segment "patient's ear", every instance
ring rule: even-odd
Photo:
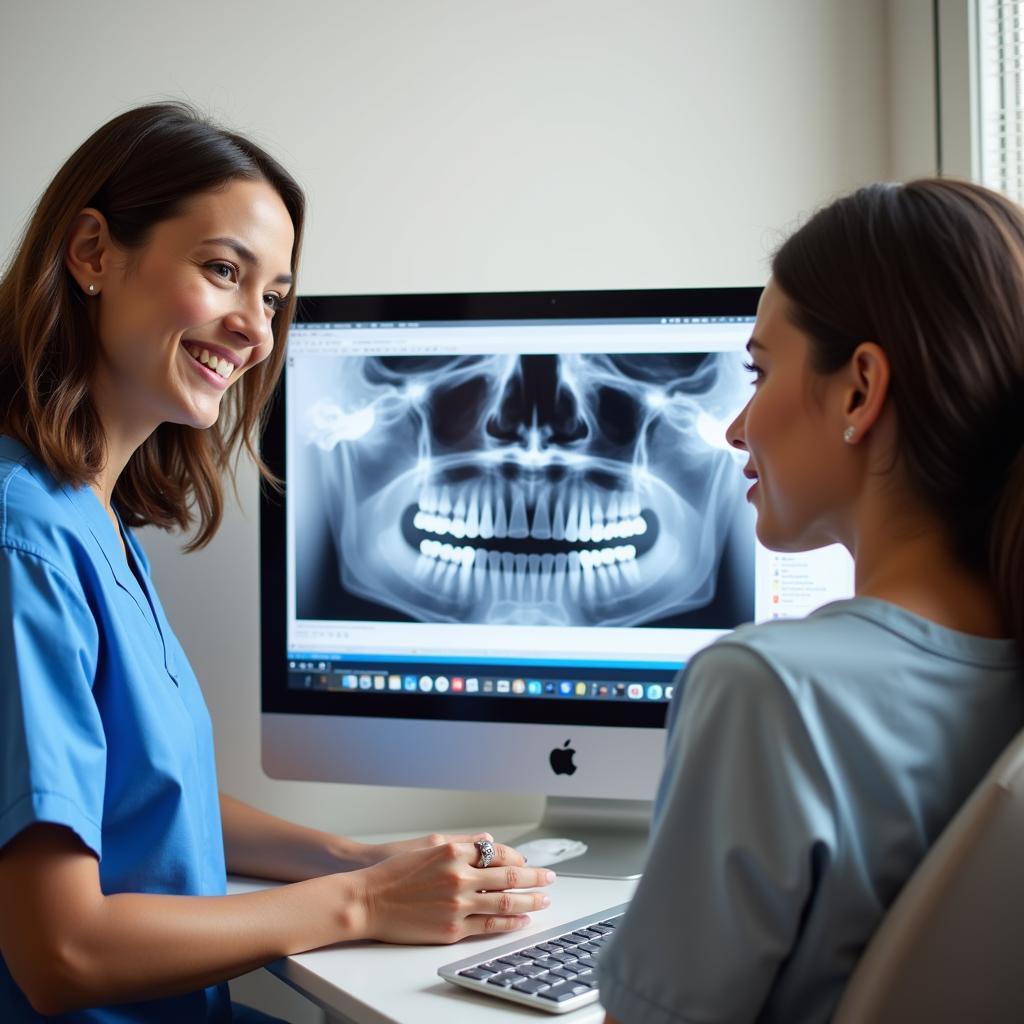
[[[85,295],[97,295],[102,291],[105,275],[109,274],[112,263],[112,245],[106,218],[95,208],[85,208],[76,217],[69,232],[64,255],[65,265]]]
[[[878,421],[886,406],[890,381],[890,364],[886,352],[876,342],[864,342],[857,347],[842,373],[847,376],[842,393],[842,414],[845,425],[844,438],[848,443],[857,444],[867,436]]]

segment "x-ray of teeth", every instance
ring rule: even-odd
[[[292,369],[299,464],[289,473],[296,511],[297,605],[300,618],[388,618],[432,622],[575,626],[673,625],[685,621],[726,629],[753,617],[753,530],[744,495],[743,460],[724,441],[725,428],[748,397],[749,381],[738,353],[467,355],[436,357],[302,357]]]

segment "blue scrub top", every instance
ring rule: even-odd
[[[71,829],[98,858],[102,891],[221,896],[227,888],[211,723],[197,680],[169,625],[151,582],[147,557],[130,531],[123,531],[137,571],[127,564],[114,526],[92,489],[60,485],[24,445],[0,436],[0,849],[33,822],[57,823]],[[226,1021],[232,1018],[226,984],[177,997],[79,1012],[59,1019],[71,1022],[139,1022]],[[0,1019],[9,1024],[39,1020],[0,957]]]

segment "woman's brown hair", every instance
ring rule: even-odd
[[[811,338],[811,366],[826,375],[845,365],[860,342],[875,341],[885,350],[891,365],[890,395],[898,423],[901,462],[913,490],[941,517],[961,561],[992,580],[1009,627],[1024,650],[1024,211],[1001,194],[967,182],[945,179],[923,179],[903,185],[873,185],[859,190],[821,210],[780,247],[771,265],[775,282],[791,301],[792,318]]]
[[[105,458],[104,437],[88,391],[99,352],[85,301],[65,265],[65,247],[73,223],[82,209],[91,206],[105,215],[112,238],[126,250],[143,246],[155,224],[178,215],[189,198],[239,179],[265,181],[279,193],[296,232],[290,267],[296,275],[305,208],[302,190],[280,164],[255,144],[208,121],[185,103],[169,102],[138,107],[110,120],[87,139],[65,163],[42,196],[0,285],[0,430],[26,444],[58,479],[79,486],[96,478]],[[273,479],[256,451],[263,415],[283,366],[285,341],[295,304],[295,289],[273,320],[274,351],[225,394],[217,423],[205,431],[165,422],[134,454],[117,481],[113,499],[126,524],[186,529],[198,522],[188,549],[200,548],[212,538],[224,513],[223,477],[233,473],[242,446],[251,454],[264,478]]]

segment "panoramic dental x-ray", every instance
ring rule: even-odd
[[[300,562],[297,577],[299,617],[327,617],[302,590],[311,556],[342,592],[415,621],[550,626],[631,626],[655,623],[713,602],[728,533],[739,531],[752,552],[740,459],[724,441],[725,428],[746,399],[750,383],[737,352],[686,353],[324,357],[303,359],[295,374],[291,400],[297,401],[302,470],[291,478],[301,505],[304,487],[321,496],[306,506],[323,510],[319,533],[333,542]],[[738,585],[752,589],[751,574]]]

